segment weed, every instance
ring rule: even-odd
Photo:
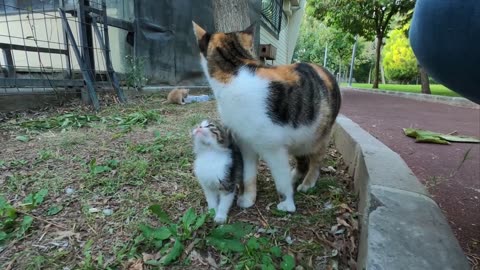
[[[125,116],[116,116],[111,119],[115,126],[119,127],[123,133],[130,132],[134,126],[144,127],[148,124],[154,122],[158,123],[162,119],[157,111],[153,110],[143,111],[141,110],[139,111],[128,114]],[[114,125],[109,125],[112,126]]]
[[[149,247],[159,251],[158,259],[146,261],[145,264],[160,266],[167,265],[177,262],[180,256],[185,250],[185,246],[206,246],[218,250],[224,257],[224,264],[236,262],[236,269],[252,269],[262,264],[261,269],[281,269],[290,270],[295,267],[295,260],[291,255],[283,254],[281,248],[273,244],[270,238],[257,235],[254,235],[254,226],[246,223],[236,223],[223,225],[213,228],[206,226],[211,220],[214,215],[213,210],[205,214],[197,215],[193,209],[189,208],[179,220],[178,222],[173,222],[165,212],[161,210],[160,205],[153,205],[148,209],[154,213],[164,226],[156,228],[143,224],[139,227],[143,237],[143,242]],[[188,259],[182,263],[188,263]]]
[[[21,159],[17,160],[14,160],[9,163],[9,166],[12,168],[17,168],[22,167],[28,164],[28,161]]]
[[[92,122],[96,122],[101,121],[101,118],[95,115],[79,115],[72,113],[68,113],[66,114],[49,118],[36,120],[26,121],[19,124],[20,126],[29,130],[45,130],[56,129],[67,130],[73,128],[81,128],[86,126],[90,126]]]
[[[145,58],[143,57],[135,57],[127,55],[125,58],[127,66],[126,77],[126,83],[129,90],[131,86],[134,90],[140,90],[141,88],[145,86],[148,80],[146,76],[144,74],[144,70]]]
[[[48,193],[48,190],[43,189],[36,193],[30,194],[25,198],[22,204],[17,207],[15,207],[9,203],[4,197],[0,196],[0,243],[7,241],[13,238],[19,239],[23,237],[32,225],[34,217],[29,214],[22,209],[24,209],[27,211],[33,209],[37,207],[43,202],[45,197]],[[20,216],[23,216],[21,222],[17,222]]]

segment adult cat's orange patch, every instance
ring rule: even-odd
[[[289,83],[293,84],[298,82],[299,78],[298,74],[295,72],[295,68],[296,64],[291,64],[293,65],[286,65],[269,68],[263,68],[261,67],[256,70],[256,74],[261,77],[268,80],[272,81],[276,81]]]

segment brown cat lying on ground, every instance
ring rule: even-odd
[[[185,104],[184,100],[188,95],[189,91],[190,90],[181,88],[178,88],[174,89],[168,94],[167,99],[164,103],[171,104],[176,104],[183,105]]]

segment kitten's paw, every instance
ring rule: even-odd
[[[219,224],[223,224],[226,223],[227,217],[228,216],[218,215],[214,218],[215,223]]]
[[[252,196],[248,194],[241,194],[243,195],[239,195],[237,201],[237,205],[242,208],[248,208],[253,206],[255,202],[255,197]]]
[[[307,192],[309,189],[314,187],[315,185],[315,183],[311,184],[306,184],[308,185],[301,183],[303,184],[301,184],[297,187],[297,191],[300,192]]]
[[[291,212],[295,212],[296,210],[295,204],[294,204],[293,200],[286,200],[281,202],[277,205],[277,209],[281,211]]]

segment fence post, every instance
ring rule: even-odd
[[[3,48],[2,50],[5,63],[7,70],[7,76],[10,77],[15,77],[15,69],[13,60],[12,53],[10,49]]]
[[[88,10],[87,10],[90,5],[90,0],[79,0],[78,14],[79,20],[79,29],[81,53],[86,68],[90,74],[92,79],[95,81],[95,66],[93,48],[93,39],[92,32],[91,19],[88,15]],[[91,103],[89,99],[89,95],[82,90],[82,99],[84,102]]]

